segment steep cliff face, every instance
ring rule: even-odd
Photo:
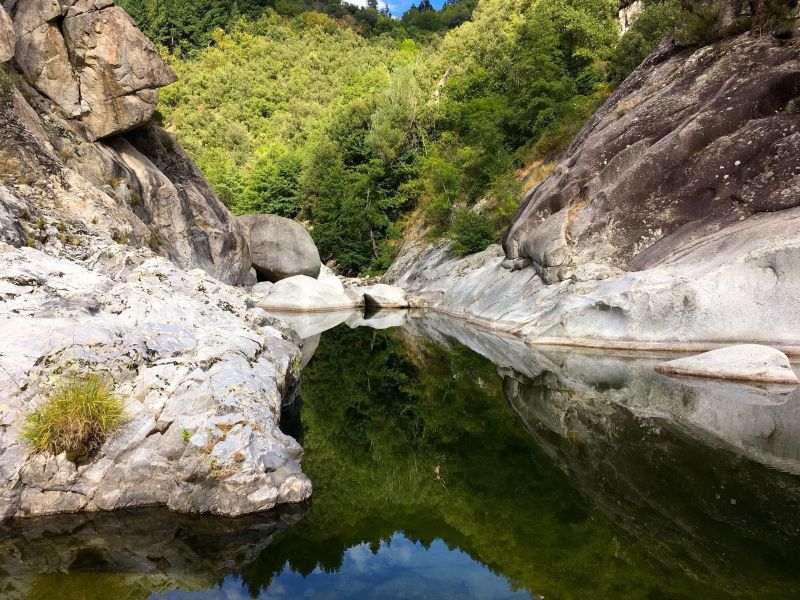
[[[796,46],[768,36],[745,35],[694,51],[678,48],[667,40],[616,92],[579,134],[551,176],[528,195],[503,242],[508,258],[527,258],[547,283],[569,279],[579,268],[594,264],[636,272],[654,266],[700,239],[755,214],[789,209],[800,205],[800,104],[800,55]]]
[[[29,219],[45,208],[56,218],[135,246],[148,245],[183,268],[198,267],[226,283],[242,283],[251,267],[248,247],[240,227],[210,189],[203,176],[175,141],[151,121],[157,98],[156,89],[173,81],[175,76],[123,10],[104,0],[68,2],[38,1],[7,3],[13,19],[13,32],[2,25],[11,22],[5,12],[0,20],[0,39],[15,39],[11,68],[17,68],[24,79],[0,101],[0,146],[4,167],[0,183],[0,218],[5,224],[2,240],[17,246],[36,241],[37,234]]]
[[[123,11],[107,0],[18,0],[0,10],[0,77],[0,518],[159,504],[181,511],[239,515],[308,499],[312,486],[300,470],[301,447],[278,429],[282,403],[296,393],[300,351],[295,333],[257,307],[248,292],[227,284],[241,284],[251,268],[247,243],[236,221],[211,191],[201,173],[172,138],[152,121],[157,89],[175,77]],[[63,454],[36,453],[21,433],[28,417],[67,379],[89,374],[108,380],[124,406],[123,425],[95,454],[75,463]]]
[[[758,341],[800,350],[800,311],[793,300],[800,291],[800,117],[800,46],[796,28],[781,39],[753,31],[698,48],[681,47],[668,39],[634,72],[584,127],[552,174],[528,195],[499,247],[459,261],[449,255],[447,246],[408,249],[387,276],[416,295],[418,303],[517,333],[532,342],[611,346],[705,348],[736,341]]]

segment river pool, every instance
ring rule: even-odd
[[[526,348],[519,340],[477,331],[461,323],[435,316],[389,313],[370,316],[308,316],[297,326],[307,340],[301,398],[286,408],[282,427],[305,446],[303,467],[315,486],[311,503],[236,520],[180,515],[157,509],[12,522],[0,528],[0,597],[33,599],[320,598],[459,598],[633,599],[800,598],[800,391],[670,379],[652,371],[659,357]]]

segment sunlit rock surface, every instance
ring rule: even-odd
[[[305,501],[312,487],[300,468],[301,447],[278,429],[282,403],[296,392],[300,366],[299,340],[283,324],[255,307],[246,293],[216,281],[198,270],[186,273],[164,259],[98,238],[81,238],[84,260],[73,262],[36,250],[0,246],[0,475],[0,518],[82,511],[105,510],[159,504],[178,511],[237,515],[266,510],[280,504]],[[62,455],[35,454],[20,434],[27,415],[48,397],[64,377],[92,372],[109,378],[125,409],[125,423],[86,463],[75,464]]]
[[[110,1],[76,2],[28,0],[7,3],[17,36],[13,64],[23,75],[9,101],[0,102],[0,152],[4,167],[0,177],[0,239],[17,247],[47,242],[37,220],[41,214],[83,231],[101,232],[134,247],[149,247],[183,268],[201,268],[224,283],[241,284],[247,279],[251,264],[248,246],[240,227],[212,191],[201,173],[172,137],[149,120],[155,109],[155,87],[171,82],[174,76],[127,15]],[[0,40],[14,39],[4,28],[0,14]]]

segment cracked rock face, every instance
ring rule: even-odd
[[[157,100],[157,89],[175,81],[175,74],[162,60],[150,42],[136,27],[125,11],[106,0],[26,0],[9,3],[17,38],[16,59],[27,81],[59,106],[68,116],[81,120],[91,138],[102,138],[126,132],[149,121],[155,111]]]
[[[87,141],[78,122],[67,118],[34,88],[20,81],[24,93],[15,91],[10,102],[0,102],[0,151],[4,166],[0,178],[0,239],[15,246],[25,246],[38,236],[35,216],[42,209],[52,209],[64,223],[79,224],[85,230],[105,233],[130,246],[148,246],[183,268],[201,268],[224,283],[242,284],[248,275],[251,263],[247,242],[238,223],[216,196],[198,168],[168,133],[151,123],[109,140]]]
[[[300,469],[301,447],[278,429],[282,402],[295,393],[300,365],[299,340],[277,320],[255,308],[244,292],[220,283],[197,270],[187,273],[147,251],[136,251],[97,236],[76,234],[85,249],[84,260],[72,261],[29,248],[16,249],[0,242],[0,518],[102,510],[162,504],[176,511],[234,516],[267,510],[281,504],[299,502],[309,498],[312,486]],[[62,455],[36,454],[19,435],[27,414],[41,404],[65,377],[97,372],[114,383],[114,394],[124,402],[125,423],[86,464],[75,464]],[[57,244],[45,249],[57,254]]]
[[[547,284],[568,280],[582,267],[638,271],[657,265],[705,236],[759,213],[784,210],[800,205],[800,55],[797,44],[764,36],[745,34],[704,48],[680,49],[667,39],[625,82],[584,127],[552,174],[526,197],[502,244],[509,259],[526,258]]]

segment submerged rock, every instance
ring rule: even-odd
[[[750,344],[745,344],[718,349],[695,356],[683,358],[658,364],[655,368],[658,372],[671,375],[691,376],[718,379],[725,379],[767,383],[796,385],[800,383],[786,355],[778,350],[765,346]]]
[[[314,242],[307,230],[300,224],[290,219],[270,214],[255,214],[238,217],[248,237],[253,266],[261,280],[276,282],[299,274],[317,279],[320,273],[321,263],[318,251]]]
[[[305,509],[304,505],[293,505],[269,513],[234,519],[179,515],[161,508],[153,508],[75,515],[66,515],[14,520],[0,524],[0,571],[3,575],[2,594],[4,600],[21,600],[51,594],[66,598],[77,596],[85,598],[110,597],[109,590],[118,598],[147,598],[153,594],[175,588],[184,593],[199,592],[213,588],[222,579],[238,572],[255,561],[280,533],[303,517]],[[84,570],[91,573],[104,572],[99,578],[82,576],[69,577],[64,574]]]

